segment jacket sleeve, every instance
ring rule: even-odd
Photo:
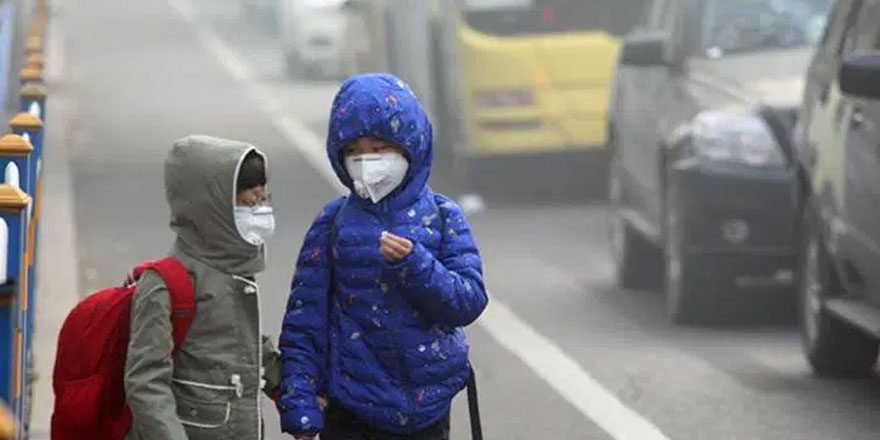
[[[328,342],[328,315],[330,283],[330,260],[327,254],[329,248],[328,239],[331,224],[340,204],[340,198],[326,206],[314,221],[306,235],[297,260],[279,340],[282,368],[280,394],[277,402],[281,416],[282,431],[292,434],[315,433],[323,429],[323,416],[316,400],[322,386],[326,364],[325,353]]]
[[[412,252],[400,262],[389,266],[386,272],[386,280],[398,286],[409,301],[430,319],[439,324],[451,327],[459,327],[468,325],[477,319],[488,304],[488,300],[483,281],[481,257],[471,232],[470,225],[459,207],[450,200],[438,198],[439,214],[443,219],[444,228],[439,255],[436,257],[419,243],[415,243]]]
[[[277,392],[280,384],[281,366],[280,354],[270,336],[266,335],[262,335],[262,364],[263,366],[261,388],[265,395],[274,401],[277,396]]]
[[[137,438],[147,440],[186,440],[188,437],[176,413],[176,403],[171,386],[173,371],[173,361],[172,356],[173,346],[170,298],[165,285],[157,275],[147,272],[142,278],[132,299],[130,339],[126,360],[124,380],[126,398],[133,415],[132,430],[137,433]]]

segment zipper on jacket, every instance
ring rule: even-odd
[[[243,290],[245,294],[253,296],[256,303],[258,326],[258,330],[256,336],[256,353],[257,371],[258,377],[256,382],[258,387],[255,392],[256,406],[256,413],[257,439],[262,439],[262,421],[261,400],[262,387],[259,387],[262,379],[262,330],[262,323],[259,286],[257,283],[246,278],[235,276],[233,277],[246,284]],[[237,386],[240,387],[243,395],[243,383]],[[239,374],[232,377],[238,376],[238,381],[241,382]]]
[[[257,309],[258,329],[257,336],[257,370],[259,377],[257,381],[258,387],[255,394],[256,396],[257,422],[257,439],[263,439],[262,432],[263,425],[262,420],[261,397],[262,389],[259,385],[262,379],[262,372],[263,368],[262,361],[262,319],[259,286],[254,285],[256,291],[254,295]]]

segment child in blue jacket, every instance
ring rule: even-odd
[[[283,430],[301,439],[310,439],[320,432],[322,440],[412,439],[427,440],[448,440],[451,399],[466,385],[470,373],[467,338],[462,328],[477,320],[489,301],[483,284],[481,259],[466,218],[460,208],[447,197],[434,193],[427,185],[433,159],[431,123],[417,98],[404,82],[389,74],[356,75],[344,82],[333,103],[327,143],[328,156],[337,176],[353,193],[327,203],[308,231],[298,258],[280,339],[283,367],[281,393],[278,399]]]

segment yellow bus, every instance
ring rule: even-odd
[[[370,47],[361,51],[360,58],[374,63],[359,70],[376,70],[375,60],[380,60],[410,83],[430,109],[436,126],[438,152],[450,152],[460,177],[474,187],[498,186],[520,196],[519,184],[534,188],[536,181],[552,184],[541,197],[552,196],[568,186],[578,192],[603,193],[606,132],[606,110],[619,47],[619,39],[639,20],[645,0],[388,0],[368,2],[371,10],[362,14],[373,37],[359,40]],[[525,173],[537,179],[523,179]]]

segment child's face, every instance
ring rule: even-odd
[[[367,154],[393,152],[404,155],[404,150],[396,145],[392,143],[382,139],[371,137],[361,137],[345,148],[344,153],[345,157]]]
[[[254,206],[269,202],[269,195],[268,188],[265,184],[241,191],[236,194],[236,206]]]

